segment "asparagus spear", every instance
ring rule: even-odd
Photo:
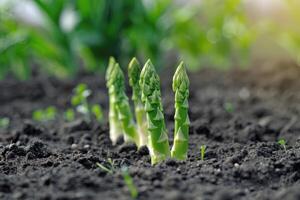
[[[167,132],[164,120],[163,109],[161,101],[160,81],[155,69],[150,60],[148,60],[144,66],[141,72],[140,79],[139,83],[142,91],[142,99],[146,113],[147,119],[147,124],[149,136],[148,137],[148,146],[151,158],[151,163],[154,164],[163,160],[170,156],[170,152]]]
[[[175,120],[174,141],[173,146],[171,152],[171,157],[180,160],[185,160],[187,157],[189,133],[189,125],[190,123],[188,113],[189,82],[189,81],[183,62],[181,62],[176,71],[173,77],[173,83],[172,87],[175,94]]]
[[[116,108],[118,114],[118,118],[121,123],[125,141],[134,141],[139,148],[140,144],[139,137],[134,123],[132,114],[130,108],[127,95],[125,93],[125,84],[124,75],[118,63],[115,63],[115,64],[110,74],[108,81],[110,93],[110,95],[112,98],[112,102]]]
[[[106,76],[105,76],[107,84],[106,84],[109,91],[109,121],[110,133],[109,131],[111,142],[115,145],[119,136],[121,136],[123,132],[122,129],[121,124],[118,118],[118,114],[117,107],[114,101],[115,101],[114,92],[114,88],[111,81],[108,81],[111,79],[111,75],[116,62],[114,58],[110,56],[109,63],[106,73]]]
[[[132,99],[134,103],[135,113],[137,125],[138,130],[140,139],[140,145],[147,145],[147,127],[146,114],[141,98],[141,89],[139,83],[141,68],[139,63],[136,58],[133,58],[129,64],[128,68],[129,84],[132,88]]]

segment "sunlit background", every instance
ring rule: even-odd
[[[146,0],[142,1],[126,0],[79,0],[75,1],[67,0],[0,0],[0,77],[13,76],[23,80],[29,78],[34,70],[50,75],[61,77],[71,77],[83,70],[102,73],[105,69],[109,56],[115,56],[125,68],[131,57],[136,56],[142,61],[151,58],[157,68],[170,67],[174,66],[182,59],[192,71],[205,67],[213,67],[221,69],[228,69],[232,67],[258,67],[268,64],[275,65],[287,63],[296,66],[300,64],[300,0],[195,0],[191,1],[177,0]]]

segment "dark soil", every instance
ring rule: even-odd
[[[69,101],[72,89],[78,82],[86,82],[93,91],[92,102],[100,102],[107,114],[107,95],[103,77],[83,75],[72,81],[61,81],[36,77],[32,81],[20,82],[13,80],[5,80],[0,83],[0,115],[12,118],[10,128],[0,131],[0,199],[10,199],[31,200],[35,199],[54,200],[132,199],[120,171],[121,166],[127,166],[139,193],[138,199],[197,200],[230,200],[234,199],[293,200],[300,199],[300,124],[299,120],[300,102],[299,92],[291,86],[299,83],[297,79],[279,78],[280,84],[269,75],[264,79],[255,72],[243,71],[219,72],[211,70],[204,70],[191,76],[190,115],[191,120],[189,156],[187,162],[179,162],[171,159],[152,167],[146,147],[138,150],[131,144],[121,144],[113,147],[109,141],[107,121],[102,125],[95,123],[88,124],[79,118],[70,123],[64,122],[61,117],[55,121],[44,123],[33,122],[30,118],[33,110],[53,105],[61,111],[69,106]],[[172,141],[173,121],[174,111],[170,80],[170,73],[165,73],[162,80],[165,115],[170,137],[170,145]],[[115,172],[111,175],[96,166],[96,161],[109,168],[109,158],[114,161]],[[204,162],[200,158],[200,145],[206,145],[207,149]],[[283,137],[287,142],[286,150],[276,142]],[[284,73],[281,76],[290,76]]]

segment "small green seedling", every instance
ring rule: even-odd
[[[286,153],[287,150],[286,149],[286,143],[285,139],[279,139],[277,143],[282,146]]]
[[[227,101],[224,105],[224,109],[227,111],[225,112],[232,113],[234,112],[234,107],[232,103],[228,102]]]
[[[132,199],[136,199],[138,195],[138,191],[136,187],[133,182],[133,180],[128,171],[128,168],[126,167],[124,167],[121,169],[123,178],[126,185],[131,195]]]
[[[32,117],[35,121],[43,122],[50,121],[55,119],[57,115],[57,109],[55,107],[51,106],[50,106],[45,109],[39,109],[33,112]]]
[[[69,122],[73,121],[75,118],[75,113],[73,109],[71,108],[67,109],[64,113],[64,117],[66,121],[67,120]]]
[[[0,118],[0,129],[5,129],[9,126],[10,122],[10,119],[6,117],[2,117],[4,118]]]
[[[203,161],[204,161],[206,149],[207,148],[206,145],[201,145],[200,149],[201,159]]]
[[[82,114],[86,121],[89,122],[90,122],[93,114],[97,121],[102,122],[103,118],[103,113],[101,108],[100,105],[96,105],[90,106],[88,102],[88,97],[92,94],[91,90],[89,90],[86,84],[82,83],[79,83],[74,90],[74,94],[71,100],[71,102],[72,106],[76,107],[76,111],[81,114]]]
[[[109,158],[108,160],[109,166],[107,167],[98,162],[96,162],[97,167],[98,167],[109,174],[113,174],[115,172],[114,163],[112,160],[112,159]]]
[[[77,112],[81,113],[88,122],[91,121],[89,105],[88,104],[87,98],[91,95],[91,91],[88,89],[86,84],[80,83],[80,84],[76,86],[74,90],[74,94],[71,100],[72,105],[75,107],[76,107]]]
[[[95,104],[91,107],[91,111],[95,117],[98,122],[102,122],[103,118],[103,112],[101,107],[99,106],[101,105]]]

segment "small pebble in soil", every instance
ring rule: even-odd
[[[247,100],[250,96],[250,91],[247,89],[249,88],[243,87],[239,92],[238,94],[241,99],[243,100]]]
[[[215,170],[215,175],[219,177],[223,175],[222,174],[221,168],[220,170],[219,168]]]
[[[71,149],[77,149],[78,145],[74,143],[71,145]]]

